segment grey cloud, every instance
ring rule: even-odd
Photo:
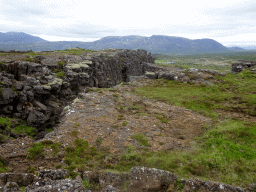
[[[0,11],[5,14],[6,17],[12,19],[10,18],[21,17],[25,18],[23,17],[39,16],[45,15],[47,13],[43,10],[38,9],[34,9],[27,7],[23,8],[14,8],[2,10]]]

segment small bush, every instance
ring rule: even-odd
[[[27,157],[27,158],[32,159],[34,159],[40,157],[44,157],[45,153],[44,152],[44,147],[42,143],[41,142],[39,143],[32,143],[32,147],[28,150]]]

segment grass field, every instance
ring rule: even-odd
[[[157,64],[161,64],[165,66],[177,66],[187,68],[192,68],[211,69],[221,71],[229,71],[231,68],[231,64],[237,62],[237,60],[241,59],[252,60],[256,60],[256,52],[248,52],[244,51],[242,52],[228,53],[216,54],[194,55],[157,55],[156,58],[156,62]],[[167,62],[176,62],[173,64],[167,64]]]
[[[155,81],[149,86],[140,87],[135,90],[135,94],[166,102],[171,104],[185,107],[191,109],[211,118],[214,122],[214,126],[205,125],[205,133],[202,137],[194,139],[194,146],[195,150],[185,152],[177,151],[165,153],[152,153],[142,162],[148,166],[170,171],[186,178],[197,177],[206,180],[214,180],[243,187],[256,182],[256,93],[252,90],[256,90],[256,74],[249,71],[244,71],[238,74],[229,73],[224,77],[216,77],[220,82],[209,87],[197,85],[181,83],[173,81],[168,81],[160,79]],[[240,117],[233,116],[233,113],[239,113]]]

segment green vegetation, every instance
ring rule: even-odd
[[[59,149],[61,145],[61,143],[54,143],[53,141],[49,140],[46,140],[42,141],[38,143],[33,143],[31,144],[31,148],[29,149],[27,154],[27,158],[33,160],[33,159],[40,158],[44,157],[45,153],[44,151],[45,147],[47,147],[51,148],[53,152],[52,154],[53,156],[57,155],[60,151],[60,149]]]
[[[1,85],[5,85],[4,82],[1,81],[0,83]]]
[[[72,131],[68,133],[72,136],[77,136],[78,135],[78,131]]]
[[[80,55],[84,53],[85,52],[95,52],[97,51],[87,49],[79,48],[69,48],[71,49],[59,50],[54,52],[61,53],[72,55]]]
[[[70,146],[66,147],[65,150],[65,161],[68,165],[66,168],[70,171],[75,170],[73,169],[77,168],[82,171],[84,171],[86,164],[88,167],[95,168],[99,168],[100,165],[103,166],[103,160],[109,152],[103,148],[102,151],[98,150],[94,147],[89,147],[89,146],[88,142],[81,139],[76,139],[74,142],[74,147]]]
[[[122,126],[126,126],[128,123],[129,122],[123,121],[122,124]]]
[[[256,86],[255,81],[256,74],[246,70],[236,75],[236,74],[229,73],[224,77],[214,77],[220,81],[214,85],[204,86],[206,85],[199,85],[180,83],[175,81],[167,80],[160,79],[155,81],[151,86],[146,86],[137,88],[135,92],[139,95],[144,95],[150,98],[162,100],[168,103],[176,105],[185,107],[201,113],[209,117],[216,117],[218,116],[216,112],[213,112],[217,109],[234,112],[239,111],[249,115],[255,115],[256,101],[256,97],[251,90],[256,90]]]
[[[143,146],[150,146],[148,147],[152,146],[147,142],[149,141],[147,137],[145,135],[141,134],[134,134],[136,135],[131,135],[131,138],[136,140],[137,141]]]
[[[75,123],[73,127],[76,128],[78,128],[80,125],[81,124]]]
[[[167,102],[171,104],[185,107],[191,109],[211,118],[214,126],[204,125],[205,132],[203,136],[195,138],[194,150],[188,151],[159,152],[157,153],[150,152],[146,154],[139,155],[140,163],[145,166],[157,168],[170,171],[184,178],[195,176],[204,180],[214,180],[239,186],[247,186],[252,183],[256,182],[256,127],[256,123],[250,119],[246,120],[245,118],[231,116],[234,112],[242,114],[253,119],[256,115],[256,98],[254,90],[256,90],[256,74],[246,70],[237,74],[230,73],[225,76],[214,77],[219,81],[217,83],[208,86],[182,83],[160,79],[155,81],[149,86],[140,87],[135,89],[135,93],[142,96]],[[161,120],[161,115],[154,115]],[[183,186],[177,186],[179,189]]]
[[[46,131],[49,133],[53,131],[53,128],[46,128]]]
[[[154,115],[157,119],[161,120],[161,122],[166,123],[170,122],[169,121],[160,115],[156,115],[158,114]]]
[[[23,59],[26,61],[33,62],[33,57],[29,55],[28,55],[26,59]]]
[[[56,73],[58,79],[59,77],[61,80],[61,78],[66,76],[66,73],[62,70],[64,69],[56,69],[52,72]]]
[[[28,126],[24,123],[23,124],[16,126],[14,129],[17,134],[21,134],[23,133],[27,135],[32,137],[36,135],[36,128],[35,128]]]
[[[57,63],[59,64],[58,65],[59,69],[63,69],[63,67],[66,62],[61,61]]]
[[[25,192],[25,188],[27,188],[25,186],[21,186],[20,189],[21,192]]]
[[[155,60],[155,63],[160,64],[166,63],[166,61],[164,60]]]
[[[4,63],[2,62],[0,62],[0,70],[1,72],[4,68]]]
[[[2,135],[1,139],[1,143],[2,142],[6,139],[7,139],[10,133],[14,133],[19,134],[17,135],[24,134],[30,136],[32,139],[36,134],[36,128],[31,127],[26,125],[26,123],[24,122],[18,122],[17,119],[11,118],[6,118],[0,117],[0,128],[1,126],[0,134]],[[6,136],[3,135],[4,133]]]
[[[91,187],[89,181],[86,180],[82,180],[83,186],[87,189]]]

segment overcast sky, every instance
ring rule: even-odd
[[[93,41],[106,36],[114,36],[137,35],[145,36],[158,35],[178,36],[192,39],[211,38],[225,45],[253,44],[256,45],[256,0],[216,0],[212,1],[202,0],[176,0],[178,1],[162,0],[151,1],[137,0],[122,1],[118,0],[92,0],[88,1],[84,0],[0,0],[0,32],[16,31],[35,35],[47,40],[54,41],[68,40]]]

